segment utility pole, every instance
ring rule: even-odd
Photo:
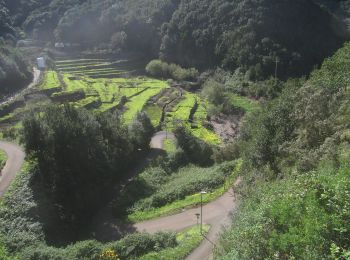
[[[278,67],[279,59],[276,55],[276,59],[275,74],[275,85],[277,85],[277,77]]]
[[[203,234],[202,230],[204,229],[202,227],[203,223],[203,194],[204,194],[208,193],[204,191],[201,191],[201,206],[200,221],[200,234]]]

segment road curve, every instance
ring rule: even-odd
[[[1,172],[0,183],[0,197],[2,197],[8,188],[11,182],[20,170],[23,164],[25,156],[25,154],[22,149],[22,148],[15,144],[7,142],[1,141],[0,142],[0,149],[6,152],[7,156],[8,156],[7,161],[4,168],[3,168]]]
[[[200,246],[193,251],[187,258],[191,260],[206,259],[212,259],[212,253],[215,245],[219,238],[219,234],[224,226],[230,226],[232,213],[233,213],[237,206],[233,189],[233,188],[221,197],[214,201],[204,206],[203,207],[203,223],[208,224],[211,226],[210,232],[202,242]],[[151,233],[155,233],[159,231],[179,231],[197,224],[196,213],[200,213],[200,208],[196,208],[187,210],[179,214],[139,223],[134,225],[137,231],[145,231]],[[235,184],[235,186],[239,184],[240,178]]]
[[[194,250],[186,259],[192,260],[205,259],[212,259],[213,249],[219,238],[219,234],[223,227],[231,225],[231,217],[237,206],[235,199],[234,188],[232,188],[221,197],[214,201],[203,206],[203,223],[211,226],[210,231],[199,247]],[[200,208],[194,208],[175,215],[160,218],[135,224],[133,226],[136,230],[141,232],[144,231],[151,233],[155,233],[159,231],[179,231],[197,224],[196,213],[200,213]],[[2,197],[17,174],[19,172],[24,161],[25,155],[21,147],[12,143],[0,141],[0,149],[5,151],[8,155],[8,159],[5,166],[2,171],[2,175],[0,178],[0,198]],[[173,134],[162,132],[157,132],[152,139],[151,147],[155,149],[163,149],[163,141],[167,138],[175,138]],[[235,186],[239,184],[240,178],[235,184]]]
[[[0,102],[0,106],[2,106],[8,104],[12,102],[22,95],[29,89],[30,89],[34,87],[39,83],[42,72],[38,69],[35,67],[33,67],[33,79],[31,83],[25,88],[17,92],[12,94],[4,99],[4,100]]]
[[[157,132],[152,138],[150,146],[153,149],[163,149],[164,147],[164,140],[169,139],[175,139],[175,135],[173,133],[164,131],[159,131],[161,132]]]

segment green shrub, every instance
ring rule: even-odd
[[[232,171],[234,167],[234,163],[227,163],[229,164],[215,166],[210,168],[200,168],[192,166],[186,167],[181,169],[177,172],[166,178],[164,183],[155,188],[155,190],[152,195],[138,201],[134,205],[132,209],[134,211],[147,210],[147,209],[160,207],[177,200],[185,198],[188,195],[194,194],[203,190],[210,191],[224,184],[226,178]]]
[[[260,185],[251,190],[249,198],[245,199],[239,212],[234,216],[232,229],[225,233],[220,243],[221,247],[218,251],[218,256],[222,256],[222,259],[253,259],[258,255],[261,259],[273,256],[298,259],[326,259],[332,256],[331,248],[338,248],[339,256],[350,248],[349,234],[350,226],[350,187],[349,176],[350,172],[349,168],[333,171],[328,165],[319,170],[297,177]]]
[[[0,170],[3,169],[4,165],[5,166],[7,159],[7,155],[4,151],[0,150]]]
[[[138,259],[138,257],[153,251],[158,251],[167,248],[171,248],[177,245],[176,237],[175,233],[158,232],[157,234],[151,235],[147,233],[136,233],[128,235],[121,240],[110,244],[106,246],[119,254],[122,259]]]
[[[194,68],[185,69],[178,65],[174,64],[169,64],[160,60],[153,60],[146,65],[146,70],[150,75],[163,78],[168,77],[181,81],[186,80],[194,80],[199,74],[198,70]]]

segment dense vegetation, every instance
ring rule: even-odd
[[[194,166],[184,166],[184,162],[187,159],[181,150],[163,160],[159,166],[149,168],[140,174],[123,190],[121,196],[116,201],[114,206],[116,214],[126,213],[131,214],[131,218],[135,217],[140,218],[150,212],[154,213],[158,209],[168,204],[185,199],[186,196],[196,194],[203,190],[210,192],[224,185],[226,179],[231,176],[237,163],[231,162],[207,168],[201,168]],[[170,210],[176,211],[180,208],[174,208]],[[123,213],[122,209],[126,210]],[[197,203],[200,201],[197,199]]]
[[[0,34],[16,31],[18,36],[22,30],[35,39],[45,41],[62,41],[68,43],[77,43],[80,47],[107,49],[111,51],[127,50],[141,53],[149,57],[156,57],[160,52],[160,57],[169,62],[174,62],[187,67],[210,68],[221,66],[231,70],[239,68],[246,72],[248,77],[255,79],[265,78],[275,73],[276,59],[279,63],[278,75],[282,77],[307,74],[315,66],[338,48],[346,36],[346,28],[341,21],[347,9],[345,5],[341,5],[342,14],[339,19],[320,6],[321,4],[338,14],[339,5],[329,4],[325,1],[301,0],[296,1],[288,0],[279,1],[277,5],[269,1],[245,0],[231,1],[217,0],[213,1],[183,0],[152,1],[148,0],[118,1],[49,0],[43,1],[5,1],[3,16],[4,26]]]
[[[31,47],[15,48],[18,39],[30,39],[17,46],[27,43],[48,48],[44,51],[53,57],[55,43],[62,42],[66,45],[62,50],[82,52],[92,56],[57,60],[45,74],[32,103],[23,97],[20,107],[3,107],[2,124],[17,123],[27,155],[27,164],[8,194],[0,202],[0,259],[95,259],[118,253],[122,259],[180,258],[186,256],[201,239],[193,230],[176,235],[169,233],[128,235],[121,240],[103,244],[92,239],[68,245],[78,240],[96,238],[88,227],[92,218],[113,197],[112,205],[115,216],[134,221],[157,217],[198,203],[198,191],[207,190],[206,202],[218,197],[230,187],[239,169],[244,176],[239,192],[242,203],[240,210],[235,213],[232,227],[223,234],[215,255],[220,259],[322,259],[331,258],[346,259],[350,257],[350,213],[349,158],[350,154],[349,103],[350,43],[346,45],[331,58],[324,60],[335,52],[348,37],[349,1],[311,0],[105,0],[0,0],[0,95],[6,95],[26,85],[31,79],[30,65],[22,51]],[[151,166],[124,185],[130,169],[148,152],[150,140],[156,129],[174,131],[177,143],[166,143],[172,152],[155,160]],[[215,118],[238,126],[231,129],[237,138],[231,143],[221,143],[213,123]],[[150,61],[146,67],[146,72],[163,80],[132,76],[144,73],[145,60]],[[244,114],[243,128],[238,127]]]
[[[84,110],[78,110],[70,106],[63,107],[50,107],[41,113],[27,117],[23,123],[23,137],[26,153],[38,163],[38,170],[33,180],[34,184],[41,185],[42,189],[54,203],[61,221],[77,227],[78,222],[81,227],[83,221],[88,221],[90,216],[97,210],[115,180],[121,179],[132,162],[138,158],[138,150],[148,150],[150,139],[153,133],[153,128],[147,116],[143,113],[137,115],[133,123],[128,127],[122,124],[118,116],[106,114],[96,117]]]
[[[259,256],[259,258],[297,258],[320,259],[329,257],[343,259],[348,258],[350,246],[349,235],[350,224],[349,219],[349,123],[348,113],[349,101],[349,66],[347,61],[350,56],[350,45],[347,44],[331,58],[326,60],[320,69],[313,72],[309,80],[291,80],[285,84],[285,89],[280,97],[267,104],[263,109],[250,115],[247,123],[243,129],[240,140],[237,144],[245,162],[245,184],[241,190],[243,200],[241,210],[235,215],[233,228],[225,233],[222,239],[221,248],[218,254],[225,259],[250,259]]]
[[[6,45],[0,38],[0,96],[5,95],[12,93],[28,84],[32,78],[31,70],[27,61],[24,56],[20,51],[16,49],[11,47],[10,45]]]

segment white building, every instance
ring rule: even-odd
[[[37,59],[37,63],[38,69],[43,70],[46,68],[45,60],[44,57],[38,57]]]

